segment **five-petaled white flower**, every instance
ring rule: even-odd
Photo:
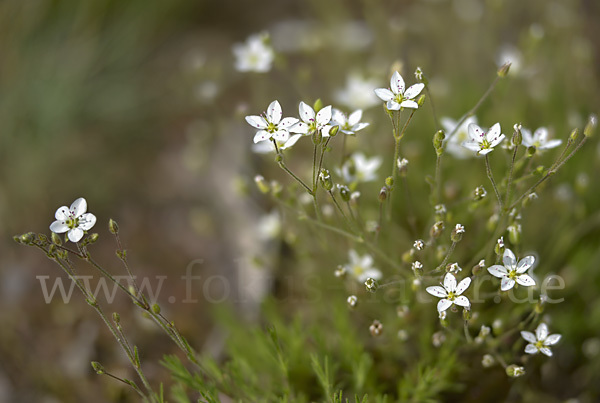
[[[517,283],[524,286],[532,286],[536,284],[532,277],[525,273],[535,262],[534,256],[527,256],[517,262],[517,260],[514,254],[510,249],[506,248],[503,255],[503,265],[493,265],[487,269],[490,274],[501,279],[501,290],[506,291],[512,288]]]
[[[337,91],[334,96],[336,101],[341,104],[353,109],[366,109],[374,106],[378,104],[378,99],[373,92],[373,89],[378,85],[377,80],[371,79],[366,79],[357,74],[350,74],[347,79],[347,83],[345,88]]]
[[[331,124],[339,126],[341,132],[350,135],[355,135],[357,131],[359,131],[370,125],[368,123],[364,123],[360,121],[362,117],[362,110],[357,110],[352,113],[348,116],[341,111],[337,109],[333,109]]]
[[[529,344],[526,345],[525,352],[529,354],[535,354],[539,351],[548,356],[552,356],[552,352],[549,347],[550,346],[558,343],[561,338],[561,334],[555,334],[549,335],[548,326],[544,323],[540,323],[536,329],[535,335],[528,331],[521,331],[522,336]]]
[[[480,155],[484,155],[492,151],[494,147],[498,145],[505,138],[505,134],[501,134],[501,128],[499,123],[495,124],[486,132],[476,124],[473,123],[468,126],[468,132],[469,140],[463,141],[462,146]]]
[[[353,153],[340,169],[336,168],[336,172],[348,183],[368,182],[377,179],[376,171],[382,165],[382,158],[378,156],[371,158],[367,158],[361,153]]]
[[[333,126],[329,125],[332,117],[332,107],[329,105],[320,109],[318,113],[315,113],[314,109],[309,105],[301,101],[299,105],[299,113],[301,121],[296,123],[293,128],[294,132],[304,135],[311,135],[317,131],[321,131],[323,137],[329,137],[329,132]]]
[[[525,128],[521,128],[522,138],[522,144],[527,147],[535,146],[537,150],[542,150],[554,148],[559,146],[563,141],[559,139],[549,140],[547,135],[549,134],[548,129],[544,127],[540,127],[532,135],[530,130]]]
[[[276,99],[269,106],[263,116],[252,115],[244,117],[248,123],[259,130],[254,137],[254,144],[262,141],[274,139],[277,141],[289,141],[289,129],[298,122],[298,119],[290,117],[282,119],[282,110],[279,103]]]
[[[443,286],[431,286],[426,288],[426,290],[429,294],[443,299],[438,302],[437,309],[440,312],[444,311],[454,304],[468,308],[470,307],[470,302],[466,296],[461,295],[469,286],[472,278],[468,277],[465,278],[457,284],[456,277],[451,273],[447,273],[444,278],[443,282]]]
[[[349,256],[350,262],[344,266],[347,272],[357,279],[359,282],[363,283],[369,278],[376,280],[382,279],[382,273],[377,268],[373,268],[373,260],[372,256],[368,255],[359,256],[355,250],[349,250]]]
[[[267,44],[269,37],[268,33],[259,33],[261,34],[250,35],[244,44],[235,44],[232,49],[233,52],[236,58],[235,67],[238,71],[245,72],[249,71],[258,72],[268,72],[271,68],[274,57],[273,49]]]
[[[89,230],[96,224],[96,217],[90,213],[86,213],[87,209],[87,201],[83,198],[78,198],[72,203],[70,207],[63,206],[58,209],[55,214],[56,221],[53,222],[50,226],[51,231],[58,234],[67,232],[68,239],[75,243],[80,241],[84,234],[84,232]]]
[[[420,94],[425,86],[423,83],[415,84],[405,90],[405,83],[401,75],[396,70],[390,79],[390,89],[380,88],[374,90],[376,95],[382,100],[386,102],[386,106],[388,110],[399,110],[402,108],[409,108],[418,109],[418,104],[413,99]]]
[[[473,157],[473,153],[469,150],[462,146],[463,142],[469,139],[468,132],[468,126],[473,123],[477,125],[477,118],[474,116],[470,116],[457,128],[458,121],[445,117],[441,118],[440,122],[447,136],[454,132],[453,136],[444,138],[445,150],[457,159],[465,159]]]

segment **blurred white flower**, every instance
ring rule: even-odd
[[[487,269],[490,274],[498,278],[501,278],[501,290],[506,291],[514,287],[515,283],[525,286],[534,286],[536,283],[532,277],[525,273],[535,263],[535,256],[527,256],[517,262],[517,260],[514,254],[510,249],[506,248],[503,255],[503,265],[493,265]]]
[[[402,108],[409,108],[418,109],[418,104],[413,99],[420,94],[425,86],[423,83],[415,84],[405,90],[405,83],[401,75],[396,70],[392,76],[390,82],[390,89],[382,88],[378,88],[374,90],[375,94],[386,103],[387,110],[399,110]]]
[[[78,198],[72,203],[70,207],[63,206],[58,209],[55,214],[55,220],[50,226],[50,230],[55,233],[59,234],[67,232],[68,239],[72,242],[79,242],[83,236],[85,231],[89,230],[96,224],[96,217],[90,213],[86,213],[87,209],[87,201],[83,198]]]
[[[282,119],[282,110],[279,103],[276,99],[269,106],[266,112],[261,116],[253,115],[245,117],[245,120],[252,126],[260,130],[254,135],[254,143],[274,139],[277,141],[289,141],[289,129],[298,122],[298,119],[289,117]]]
[[[382,159],[379,155],[369,159],[361,153],[354,153],[349,157],[341,168],[335,171],[342,177],[345,182],[350,183],[366,182],[375,180],[377,177],[376,172],[382,163]]]
[[[469,277],[464,278],[461,282],[457,284],[456,277],[451,273],[447,273],[444,278],[443,282],[443,286],[431,286],[426,288],[427,292],[432,295],[441,298],[437,306],[438,312],[444,311],[454,304],[467,308],[470,307],[470,303],[467,297],[461,295],[469,286],[471,282],[471,278]]]
[[[238,71],[245,72],[251,71],[264,73],[270,71],[274,56],[273,49],[268,44],[269,37],[268,33],[262,33],[249,36],[244,44],[235,44],[232,49],[236,58],[235,67]]]
[[[351,113],[349,116],[337,109],[333,109],[332,115],[331,124],[339,126],[341,132],[351,135],[355,135],[357,131],[359,131],[369,126],[369,123],[364,123],[360,122],[362,117],[362,110],[357,110]]]
[[[523,72],[522,54],[514,45],[506,44],[501,47],[496,59],[497,66],[500,67],[509,62],[511,65],[508,74],[518,75]]]
[[[340,104],[348,107],[352,109],[366,109],[377,105],[379,102],[373,91],[378,84],[378,81],[374,79],[365,79],[359,75],[355,74],[352,74],[347,77],[346,86],[345,88],[337,91],[334,95],[335,100]]]
[[[562,144],[562,140],[558,139],[550,140],[548,138],[548,129],[544,127],[540,127],[532,134],[530,130],[525,128],[521,128],[522,138],[522,144],[527,147],[535,146],[537,150],[542,150],[549,149],[557,147]]]
[[[468,132],[469,140],[463,142],[462,146],[472,151],[474,151],[479,155],[484,155],[492,151],[494,147],[498,145],[506,137],[501,132],[500,124],[496,123],[486,132],[476,124],[473,123],[468,126]]]
[[[477,119],[474,115],[466,119],[456,130],[452,136],[444,140],[445,150],[454,157],[460,159],[465,159],[473,157],[473,153],[469,150],[462,146],[462,142],[469,140],[468,131],[468,126],[471,124],[477,124]],[[442,117],[440,122],[447,136],[454,131],[458,121],[446,117]]]
[[[528,331],[521,331],[521,335],[526,341],[531,343],[526,345],[525,352],[529,354],[535,354],[539,351],[548,356],[552,356],[552,352],[549,347],[550,346],[558,343],[561,338],[561,334],[555,334],[549,335],[548,326],[544,323],[540,323],[536,329],[535,335]]]
[[[280,216],[277,210],[271,212],[262,216],[259,220],[257,226],[257,234],[260,240],[268,240],[277,238],[281,232],[281,221]]]
[[[349,258],[350,262],[344,266],[348,272],[360,282],[363,283],[369,278],[376,280],[381,280],[382,274],[377,268],[373,268],[373,260],[372,256],[368,255],[359,256],[355,250],[349,250]]]
[[[317,131],[321,131],[322,137],[329,137],[329,132],[333,126],[329,125],[332,117],[332,107],[329,105],[320,109],[318,113],[315,113],[314,109],[309,105],[301,101],[299,105],[299,114],[301,121],[298,122],[293,126],[292,131],[304,135],[310,135]]]

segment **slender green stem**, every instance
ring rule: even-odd
[[[488,154],[486,154],[485,157],[486,172],[488,177],[490,180],[499,204],[499,211],[502,211],[503,207],[503,205],[499,191],[493,176],[492,170],[491,170],[489,162]]]
[[[286,172],[291,176],[306,189],[308,193],[312,195],[313,194],[313,190],[307,185],[289,169],[283,161],[283,160],[279,161],[278,162],[279,166]]]
[[[318,144],[315,143],[313,149],[313,156],[312,177],[312,185],[313,193],[316,193],[316,185],[317,175],[316,171],[317,167],[317,158]]]
[[[434,180],[435,186],[435,203],[433,204],[439,204],[441,201],[441,160],[442,154],[437,154],[436,160],[435,175],[435,182]]]
[[[125,384],[129,386],[137,392],[142,398],[147,399],[147,398],[140,389],[135,382],[131,381],[127,381],[106,371],[105,370],[102,374]]]
[[[473,341],[472,337],[469,332],[468,325],[468,321],[466,320],[464,320],[464,332],[467,343],[471,344]]]
[[[457,242],[452,242],[443,260],[434,270],[427,274],[432,274],[437,273],[443,270],[448,261],[456,246]]]

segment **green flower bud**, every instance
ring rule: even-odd
[[[385,184],[389,189],[393,188],[394,182],[394,180],[392,176],[390,176],[385,179]]]
[[[456,243],[461,241],[464,233],[465,231],[464,226],[461,224],[456,224],[455,228],[452,230],[451,237],[451,241]]]
[[[463,320],[468,321],[472,318],[471,310],[466,308],[464,308],[463,311]]]
[[[537,150],[535,146],[531,146],[527,148],[527,150],[526,154],[527,158],[531,158],[535,154]]]
[[[507,62],[498,69],[497,73],[500,78],[502,78],[506,77],[509,71],[511,64],[510,62]]]
[[[597,116],[595,115],[591,115],[588,120],[583,132],[585,137],[591,137],[595,131],[595,130],[597,126]]]
[[[269,192],[270,188],[269,184],[266,182],[265,178],[261,175],[256,175],[254,178],[255,183],[257,187],[261,193],[265,194]]]
[[[522,128],[521,124],[515,124],[514,127],[514,131],[513,135],[512,140],[513,145],[518,146],[522,144],[522,135],[521,128]]]
[[[379,287],[378,281],[372,278],[367,278],[367,279],[364,284],[365,284],[366,290],[371,293],[374,293]]]
[[[496,255],[501,256],[503,256],[505,249],[504,240],[503,242],[503,237],[500,237],[497,241],[496,245],[495,246],[495,251]]]
[[[510,364],[506,369],[506,374],[510,377],[519,377],[525,374],[525,370],[524,367],[515,365],[516,364]]]
[[[96,373],[99,375],[101,375],[105,373],[104,367],[98,362],[92,360],[91,365]]]
[[[444,226],[444,222],[442,221],[438,221],[431,227],[430,232],[430,236],[433,238],[438,238],[442,233],[445,227]]]
[[[92,244],[96,242],[99,238],[99,234],[97,233],[91,233],[93,234],[89,235],[85,241],[86,244]]]
[[[53,232],[52,234],[51,232],[51,238],[52,242],[56,245],[62,245],[62,241],[60,236],[57,234]]]
[[[520,243],[521,239],[521,225],[519,224],[514,224],[516,225],[511,225],[507,228],[509,235],[509,239],[512,244],[517,245]]]
[[[380,191],[379,194],[378,198],[380,202],[384,202],[387,199],[388,189],[386,186],[383,186]]]
[[[573,129],[569,136],[569,140],[567,140],[571,143],[577,140],[577,139],[579,135],[579,130],[580,129],[576,128],[574,129]]]
[[[533,192],[532,192],[523,199],[522,203],[523,207],[526,207],[530,205],[533,201],[538,199],[538,197],[537,193]]]
[[[423,106],[426,99],[426,95],[424,94],[423,94],[418,98],[417,103],[419,107]]]
[[[445,138],[445,134],[443,130],[438,130],[435,134],[433,138],[433,145],[437,155],[438,156],[442,155],[443,151],[443,141]]]
[[[343,201],[345,202],[349,202],[351,195],[351,193],[348,187],[344,185],[340,185],[338,186],[340,194],[340,195]]]
[[[319,97],[314,103],[313,108],[315,112],[316,113],[320,111],[323,107],[323,104],[321,99]]]
[[[152,305],[152,310],[156,315],[160,314],[161,310],[160,306],[156,303]]]
[[[22,234],[20,237],[21,242],[28,245],[33,243],[35,239],[35,235],[33,232],[29,232],[25,234]]]
[[[321,183],[321,184],[326,191],[330,191],[333,187],[333,184],[329,170],[323,168],[319,174],[319,179]]]
[[[338,133],[340,129],[338,124],[337,126],[333,126],[329,131],[329,135],[332,137],[335,137]]]
[[[110,220],[109,218],[108,228],[109,226],[109,231],[113,234],[118,234],[119,230],[119,227],[116,221],[115,221],[111,218]]]
[[[317,145],[321,143],[322,141],[322,135],[321,130],[317,130],[313,132],[312,138],[313,144]]]
[[[478,264],[475,265],[472,269],[472,274],[476,276],[482,273],[484,268],[485,268],[485,260],[483,259],[481,260],[480,260]]]
[[[397,164],[399,171],[401,177],[405,177],[407,172],[407,167],[409,163],[409,161],[405,158],[401,158],[403,159],[398,159]]]

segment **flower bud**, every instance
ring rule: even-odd
[[[98,239],[99,238],[99,234],[97,233],[91,233],[93,234],[89,235],[85,241],[86,244],[91,244],[95,243]]]
[[[161,310],[160,306],[156,303],[152,305],[152,310],[156,315],[160,314]]]
[[[374,320],[372,324],[371,324],[369,328],[371,335],[375,337],[381,335],[382,331],[383,331],[383,327],[382,323],[377,320]]]
[[[441,221],[445,220],[447,211],[446,206],[443,204],[439,204],[435,206],[434,205],[435,217],[436,221]]]
[[[424,94],[423,94],[418,98],[417,103],[419,107],[423,106],[424,103],[426,99],[426,95]]]
[[[104,367],[98,362],[92,360],[91,365],[96,373],[99,375],[101,375],[105,373]]]
[[[470,320],[472,316],[471,311],[471,310],[467,308],[463,308],[463,320],[466,321]]]
[[[417,278],[421,278],[423,274],[423,265],[420,261],[416,261],[412,263],[411,267],[414,273]]]
[[[479,186],[474,190],[473,195],[473,200],[475,201],[479,201],[483,199],[487,196],[487,192],[483,186]]]
[[[590,115],[590,116],[586,125],[583,131],[585,137],[591,137],[595,131],[595,130],[597,126],[597,116],[595,115]]]
[[[313,132],[312,138],[313,144],[317,145],[321,143],[322,141],[322,135],[321,130],[317,130]]]
[[[387,198],[388,190],[387,186],[383,186],[380,191],[378,197],[378,198],[380,202],[384,202]]]
[[[482,365],[484,368],[488,368],[494,365],[495,364],[495,360],[493,356],[489,354],[485,354],[482,359]]]
[[[500,237],[497,241],[496,245],[495,246],[495,251],[496,255],[501,256],[503,256],[505,249],[505,247],[503,237]]]
[[[507,62],[498,69],[497,73],[500,78],[504,78],[508,74],[511,64],[510,62]]]
[[[333,184],[329,170],[323,168],[319,174],[319,177],[321,184],[326,191],[330,191],[333,187]]]
[[[431,227],[430,232],[430,236],[433,238],[438,238],[442,233],[444,229],[444,222],[442,221],[438,221]]]
[[[254,178],[255,183],[257,187],[261,193],[265,194],[269,192],[270,188],[269,184],[266,182],[265,178],[261,175],[256,175]]]
[[[341,197],[344,202],[348,202],[350,200],[351,194],[351,193],[348,187],[344,185],[338,185],[338,187],[340,194]]]
[[[406,176],[407,171],[407,167],[409,163],[409,161],[405,158],[401,158],[403,159],[398,159],[397,164],[399,170],[400,176],[404,177],[405,176]]]
[[[34,242],[35,238],[35,234],[33,232],[29,232],[25,234],[22,234],[20,237],[21,242],[27,244],[31,244]]]
[[[358,302],[358,298],[354,295],[352,295],[347,298],[347,303],[349,307],[350,308],[354,308],[356,307]]]
[[[485,267],[485,260],[483,259],[479,261],[479,263],[475,265],[472,269],[472,274],[476,276],[483,272],[483,270]]]
[[[367,291],[373,293],[378,289],[379,285],[377,281],[373,278],[366,278],[368,279],[364,282]]]
[[[321,99],[320,98],[316,100],[313,105],[313,108],[316,114],[318,112],[323,108],[323,103]]]
[[[425,245],[424,241],[422,239],[418,239],[414,241],[413,246],[416,250],[420,251],[424,249]]]
[[[515,365],[516,364],[510,364],[506,369],[506,374],[510,377],[519,377],[525,374],[525,370],[524,367]]]
[[[333,126],[329,131],[329,135],[332,137],[335,137],[338,133],[340,129],[338,124],[337,126]]]
[[[62,241],[60,236],[57,234],[53,232],[52,234],[51,232],[51,239],[53,243],[53,244],[58,245],[62,245]]]
[[[509,240],[512,244],[517,245],[520,243],[521,239],[521,225],[519,224],[514,224],[516,225],[511,225],[507,228],[509,235]]]
[[[522,128],[521,124],[515,124],[514,127],[514,131],[512,139],[512,144],[516,146],[518,146],[522,144],[522,135],[521,128]]]
[[[445,138],[445,134],[443,130],[439,130],[434,134],[433,141],[433,145],[436,152],[437,156],[441,156],[443,152],[443,142]]]
[[[108,226],[110,233],[114,234],[118,234],[119,230],[118,223],[111,218],[109,221]]]
[[[535,146],[531,146],[527,148],[526,155],[527,158],[531,158],[535,154],[537,150]]]
[[[278,164],[279,163],[283,161],[283,156],[281,154],[277,154],[275,158],[275,160]]]
[[[456,243],[461,241],[464,233],[465,231],[464,226],[461,224],[456,224],[455,228],[452,230],[451,237],[451,241]]]
[[[385,185],[389,188],[391,189],[392,188],[394,184],[394,180],[392,176],[390,176],[385,179]]]
[[[421,82],[427,86],[428,84],[428,80],[426,76],[424,74],[421,68],[422,67],[417,67],[414,74],[416,79]]]
[[[577,139],[579,135],[579,130],[580,129],[576,128],[572,130],[569,136],[568,142],[571,143],[577,140]]]

